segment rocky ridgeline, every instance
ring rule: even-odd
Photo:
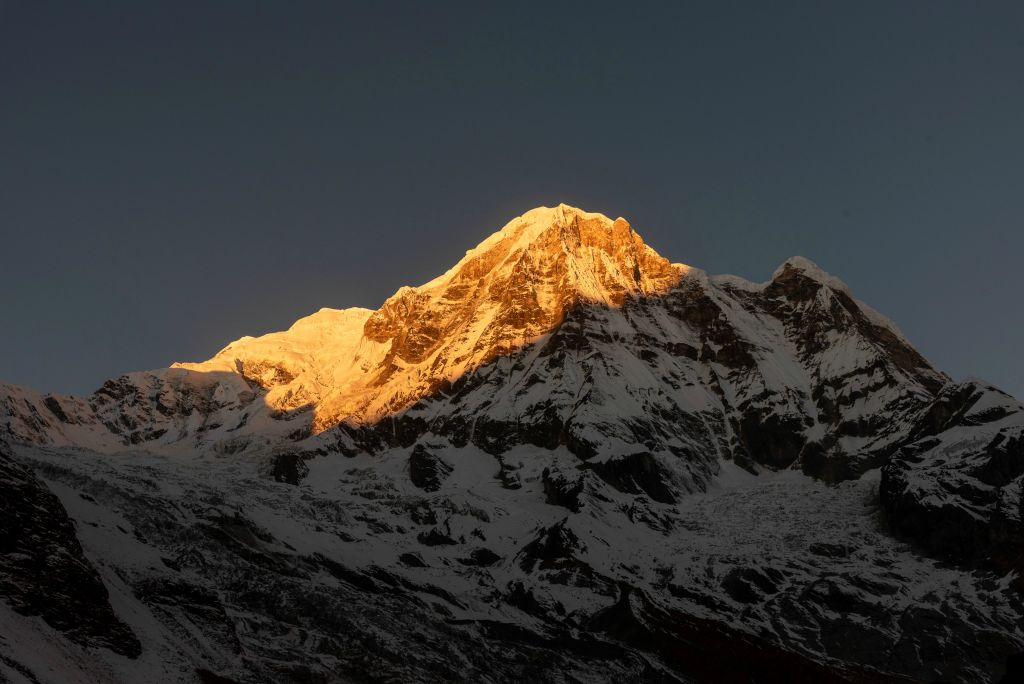
[[[0,431],[64,493],[83,490],[136,531],[134,553],[164,558],[157,569],[105,554],[100,531],[91,548],[128,584],[140,608],[168,629],[151,647],[211,675],[326,682],[368,669],[395,677],[448,678],[495,669],[496,679],[553,679],[562,667],[584,678],[744,678],[768,668],[797,668],[813,680],[876,681],[899,675],[979,681],[1001,675],[1022,649],[1024,411],[1017,402],[982,382],[953,383],[924,359],[890,322],[805,258],[789,259],[763,284],[706,273],[659,257],[626,222],[564,206],[528,212],[488,238],[445,274],[421,287],[401,289],[379,309],[321,310],[282,332],[233,342],[207,362],[122,376],[82,399],[7,386],[0,391]],[[95,613],[109,635],[79,642],[131,656],[130,639],[113,627],[106,606]],[[427,644],[409,653],[369,634]],[[181,629],[204,637],[184,651]],[[103,462],[106,474],[89,473],[88,462]],[[447,665],[434,659],[450,643]],[[746,664],[725,663],[734,650]],[[331,615],[313,604],[322,595]]]
[[[51,627],[63,633],[76,644],[107,649],[126,657],[137,657],[142,650],[138,638],[115,614],[109,602],[109,595],[96,570],[84,555],[72,521],[60,501],[29,469],[14,461],[5,445],[0,441],[0,597],[18,613],[27,616],[39,616]]]

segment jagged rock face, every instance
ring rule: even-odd
[[[355,417],[364,423],[400,410],[424,396],[445,390],[454,382],[499,357],[515,354],[524,346],[557,328],[572,309],[589,302],[617,308],[629,298],[668,292],[688,269],[672,264],[647,247],[624,219],[610,220],[563,206],[549,211],[531,212],[508,225],[476,248],[445,275],[419,288],[403,288],[367,319],[363,329],[366,341],[386,346],[387,351],[367,374],[366,406],[343,405],[318,412],[319,428]]]
[[[995,390],[951,383],[914,350],[892,323],[853,297],[846,286],[805,259],[791,258],[761,285],[670,263],[644,244],[627,223],[563,206],[527,212],[472,250],[451,271],[418,288],[403,288],[377,311],[323,309],[279,333],[237,340],[206,362],[123,376],[83,399],[0,386],[0,434],[17,443],[66,506],[103,577],[147,628],[145,642],[161,663],[180,662],[180,680],[332,681],[374,671],[381,678],[563,681],[566,671],[579,680],[765,679],[773,667],[818,681],[891,681],[890,672],[922,680],[986,681],[1001,676],[1013,654],[1024,649],[1022,593],[1000,575],[1021,565],[1021,407]],[[884,530],[915,542],[953,567],[920,557]],[[742,654],[738,662],[709,663],[706,654]]]
[[[431,453],[422,445],[416,445],[409,457],[408,466],[410,479],[415,486],[428,492],[437,491],[443,481],[452,472],[452,467],[443,458]]]
[[[299,452],[282,452],[274,455],[269,464],[270,475],[275,481],[298,485],[310,470],[304,461],[305,455]]]
[[[778,410],[778,401],[755,399],[741,428],[755,427],[747,433],[754,442],[752,450],[775,455],[774,465],[787,465],[796,453],[805,472],[832,481],[850,478],[879,465],[896,443],[905,438],[909,420],[937,393],[949,378],[934,369],[899,333],[891,323],[853,298],[844,285],[803,259],[792,259],[781,267],[756,299],[747,298],[746,306],[770,315],[784,325],[785,337],[796,348],[796,355],[807,374],[807,386],[793,388],[790,396],[798,396],[801,402],[790,402],[786,409]],[[814,425],[801,432],[799,423],[814,415]],[[765,424],[757,417],[764,416],[770,421]]]
[[[974,381],[949,385],[919,418],[912,432],[913,441],[902,447],[882,470],[881,499],[894,530],[914,539],[939,556],[958,563],[981,563],[1024,576],[1024,406],[993,387]]]
[[[118,585],[119,611],[144,627],[143,659],[117,663],[116,676],[92,674],[103,661],[93,650],[78,657],[79,679],[106,681],[194,681],[199,670],[237,681],[343,681],[371,673],[382,679],[561,682],[568,671],[586,681],[790,681],[799,672],[809,681],[900,682],[891,672],[926,681],[988,681],[999,677],[1009,656],[1023,648],[1021,599],[993,574],[944,566],[920,557],[879,529],[869,495],[875,483],[865,479],[827,487],[793,471],[681,498],[672,505],[612,488],[589,468],[578,512],[545,503],[545,476],[528,462],[520,469],[521,489],[503,487],[487,454],[469,446],[444,452],[451,470],[430,493],[410,481],[408,448],[373,456],[312,458],[301,486],[275,481],[254,464],[169,457],[90,454],[81,450],[21,448],[18,457],[42,474],[77,523],[84,550],[101,561],[107,586]],[[559,465],[572,471],[573,456],[560,450]],[[33,662],[17,649],[7,650],[17,663]]]
[[[377,425],[344,431],[359,450],[410,445],[429,435],[447,438],[457,445],[471,443],[497,456],[523,443],[551,450],[563,445],[583,460],[612,461],[650,453],[636,476],[643,479],[656,470],[660,488],[680,492],[701,491],[715,474],[722,457],[749,468],[800,465],[809,473],[833,481],[854,477],[879,464],[907,433],[917,412],[929,403],[945,377],[930,367],[884,319],[851,298],[842,286],[797,260],[762,287],[690,272],[667,294],[626,300],[619,308],[584,303],[567,313],[564,320],[544,338],[508,357],[502,357]]]
[[[530,211],[484,241],[447,273],[419,288],[403,288],[379,309],[322,310],[283,332],[234,342],[208,362],[125,376],[107,383],[89,399],[6,395],[7,430],[19,439],[108,449],[140,444],[170,451],[183,447],[221,454],[272,448],[275,441],[298,442],[299,451],[357,453],[440,436],[454,444],[472,443],[497,456],[520,443],[551,449],[563,445],[582,459],[615,460],[649,452],[644,468],[658,472],[663,488],[700,492],[715,475],[721,458],[732,459],[749,469],[787,467],[798,461],[809,473],[835,482],[877,466],[904,436],[909,418],[930,401],[945,380],[880,316],[855,300],[841,283],[802,258],[788,261],[767,284],[755,285],[734,277],[712,277],[660,257],[623,221],[562,207]]]
[[[141,649],[139,639],[112,611],[107,590],[96,571],[84,555],[73,525],[61,503],[32,472],[14,461],[0,443],[0,595],[17,613],[28,616],[39,616],[49,625],[80,645],[104,648],[131,658],[139,656]]]
[[[473,346],[461,346],[457,352],[470,354],[477,366],[555,328],[570,309],[587,300],[620,307],[629,297],[665,292],[677,283],[684,269],[671,264],[646,246],[623,218],[609,223],[606,218],[561,208],[544,223],[524,217],[473,251],[448,276],[421,288],[403,288],[368,319],[364,327],[365,337],[376,342],[391,343],[390,354],[404,363],[418,364],[461,337]],[[441,360],[441,364],[458,363],[463,359]],[[487,329],[478,335],[477,331],[484,324]]]

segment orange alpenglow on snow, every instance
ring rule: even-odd
[[[538,340],[558,326],[573,307],[587,302],[620,308],[628,299],[666,293],[690,270],[688,266],[671,263],[648,246],[623,217],[615,220],[562,204],[554,208],[536,208],[517,218],[472,249],[450,271],[419,287],[403,287],[376,311],[358,308],[322,310],[296,322],[289,330],[233,342],[207,362],[174,364],[189,370],[239,372],[267,389],[266,403],[281,411],[313,406],[315,433],[342,422],[357,425],[372,422],[402,409],[489,362]]]

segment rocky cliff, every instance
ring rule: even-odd
[[[349,679],[612,680],[784,681],[794,672],[807,681],[988,680],[1002,676],[1024,646],[1021,566],[1024,409],[984,382],[954,383],[919,354],[891,322],[855,297],[843,283],[804,258],[789,259],[764,284],[705,273],[658,256],[625,221],[562,206],[529,211],[483,241],[447,272],[423,286],[402,288],[376,311],[322,309],[282,332],[234,341],[208,361],[121,376],[81,399],[4,386],[0,392],[0,426],[21,468],[32,469],[63,503],[103,580],[117,585],[121,615],[141,641],[141,656],[86,643],[82,669],[125,680],[158,671],[171,680],[340,681]],[[39,632],[63,655],[63,638],[47,623]]]

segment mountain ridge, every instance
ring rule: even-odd
[[[764,292],[789,268],[846,295],[849,288],[802,256],[789,259],[765,283],[755,284],[729,276],[713,276],[681,264],[672,264],[650,249],[625,221],[564,206],[535,209],[509,222],[482,242],[444,274],[416,288],[402,287],[378,309],[323,309],[294,323],[287,331],[233,341],[207,362],[172,364],[188,371],[238,373],[248,384],[267,391],[267,401],[273,410],[290,411],[311,406],[315,415],[312,430],[318,433],[341,422],[366,423],[395,412],[497,357],[511,354],[558,327],[568,309],[578,304],[596,303],[618,308],[630,297],[666,294],[690,278],[701,287],[720,286],[742,292]],[[896,325],[855,299],[853,305],[905,343]],[[537,274],[536,263],[550,263],[550,273]],[[241,397],[245,390],[234,386],[233,391]]]
[[[64,397],[0,384],[0,438],[23,469],[58,496],[124,621],[144,645],[137,661],[115,663],[126,675],[174,662],[244,680],[338,681],[368,667],[397,678],[459,678],[461,666],[483,679],[556,681],[567,670],[587,679],[699,680],[714,675],[746,681],[773,661],[833,674],[836,681],[899,681],[901,677],[983,682],[1002,675],[1009,657],[1024,649],[1024,405],[983,382],[953,382],[918,353],[891,321],[856,299],[846,285],[803,257],[789,258],[763,284],[704,272],[660,257],[625,221],[562,206],[529,211],[487,238],[444,274],[418,287],[402,287],[378,309],[321,309],[280,332],[233,341],[209,360],[113,378],[88,398]],[[693,643],[720,653],[739,648],[750,661],[709,663]],[[71,603],[46,607],[50,614],[82,609]]]
[[[24,438],[113,450],[135,443],[166,451],[228,453],[298,449],[310,453],[375,451],[434,435],[458,445],[470,440],[496,456],[521,442],[551,448],[563,443],[578,457],[600,461],[643,450],[653,454],[648,466],[686,491],[702,491],[717,474],[722,457],[752,470],[795,466],[830,480],[852,477],[880,463],[907,423],[948,380],[913,349],[892,323],[853,297],[844,283],[801,256],[789,259],[764,283],[757,284],[669,262],[647,245],[626,221],[562,205],[528,211],[485,239],[448,271],[419,287],[402,287],[377,309],[319,310],[282,332],[235,340],[207,362],[174,364],[170,369],[131,374],[108,382],[86,401],[52,396],[16,405],[7,400],[6,429]],[[56,427],[56,439],[37,425]]]

